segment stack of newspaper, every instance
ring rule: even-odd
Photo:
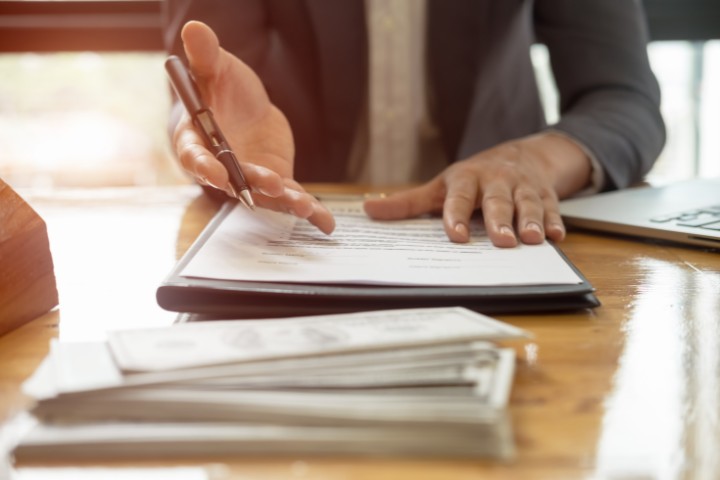
[[[38,400],[32,413],[37,423],[14,451],[19,458],[78,458],[238,454],[371,454],[509,457],[513,444],[506,408],[514,370],[514,349],[496,347],[490,340],[528,337],[524,331],[463,308],[442,308],[382,311],[270,320],[217,321],[174,325],[166,328],[110,332],[107,343],[54,343],[49,356],[24,386],[26,392]]]

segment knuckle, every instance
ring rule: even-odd
[[[509,142],[498,145],[497,148],[498,152],[505,158],[518,158],[522,156],[522,148],[515,142]]]
[[[191,172],[194,172],[202,161],[203,155],[198,148],[192,145],[187,144],[180,147],[178,153],[181,165],[187,170]]]
[[[454,202],[459,203],[470,204],[474,204],[476,200],[474,195],[470,192],[466,190],[461,190],[452,193],[448,198],[448,200]]]
[[[558,195],[554,188],[547,186],[540,189],[540,197],[545,201],[551,204],[556,204],[559,200]]]
[[[533,189],[529,188],[516,188],[514,196],[516,203],[535,202],[539,201],[540,197],[537,192]]]
[[[195,159],[192,147],[188,145],[180,145],[177,150],[178,157],[182,166],[187,170],[192,170],[192,166]]]
[[[512,200],[507,196],[496,193],[489,193],[483,197],[483,205],[488,206],[508,207],[512,208],[513,204]]]

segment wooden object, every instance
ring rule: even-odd
[[[223,464],[212,476],[225,480],[330,479],[359,480],[519,480],[638,478],[718,479],[720,462],[720,252],[571,230],[559,247],[596,287],[602,307],[574,312],[503,315],[497,318],[534,333],[528,341],[509,341],[504,344],[517,350],[517,363],[509,408],[517,454],[512,461],[441,458],[363,458],[296,455],[280,457],[258,455],[190,457],[181,461],[158,458],[115,460],[59,461],[42,467],[101,466],[110,468]],[[20,386],[47,354],[49,337],[60,336],[64,342],[103,338],[107,330],[171,325],[177,318],[154,303],[155,288],[217,210],[217,205],[199,194],[199,187],[86,190],[83,196],[64,196],[59,192],[32,201],[53,226],[54,258],[63,299],[62,308],[0,338],[0,435],[16,431],[10,418],[27,408]],[[362,193],[361,189],[329,185],[310,189],[317,193]],[[19,463],[16,468],[39,466]]]
[[[42,218],[10,187],[0,179],[0,336],[47,312],[58,304],[58,296],[46,226]]]

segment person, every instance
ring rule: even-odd
[[[660,92],[647,58],[648,35],[640,0],[423,0],[167,0],[165,4],[165,40],[169,51],[186,58],[203,94],[240,159],[258,205],[305,218],[327,234],[335,228],[332,214],[302,188],[302,182],[419,182],[419,186],[365,202],[365,211],[373,218],[393,220],[441,212],[447,237],[453,242],[468,242],[470,217],[480,209],[489,238],[499,247],[563,240],[565,232],[558,206],[559,198],[625,187],[644,178],[664,146],[665,132],[659,108]],[[174,145],[182,166],[201,183],[227,191],[227,173],[206,149],[185,114],[174,129]],[[547,45],[559,95],[560,119],[554,125],[546,125],[529,51],[535,41]]]

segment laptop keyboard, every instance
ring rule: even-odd
[[[649,220],[656,223],[671,223],[678,226],[689,227],[695,227],[700,229],[720,231],[720,204],[707,207],[653,217]]]

